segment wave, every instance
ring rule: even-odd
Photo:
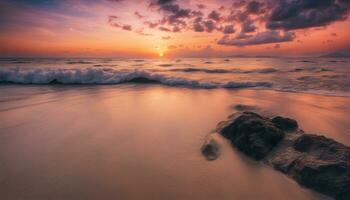
[[[26,61],[14,61],[11,63],[16,64],[27,64],[32,62]]]
[[[311,67],[313,68],[295,68],[291,70],[287,71],[290,72],[304,72],[302,71],[313,72],[317,73],[320,72],[328,72],[333,70],[326,68]]]
[[[171,71],[177,71],[189,73],[195,72],[210,73],[241,73],[246,74],[255,73],[266,74],[279,72],[280,71],[274,68],[268,68],[258,69],[248,70],[234,69],[230,70],[224,69],[216,69],[198,68],[180,68],[176,69],[169,70]]]
[[[160,64],[157,66],[164,67],[170,67],[174,65],[172,64]]]
[[[184,68],[180,69],[173,69],[169,71],[178,71],[190,73],[192,72],[196,72],[213,73],[231,73],[231,71],[230,70],[220,69],[214,69],[198,68]]]
[[[72,64],[70,65],[81,64],[93,64],[93,62],[81,61],[69,61],[65,63],[68,64]]]
[[[109,68],[95,68],[73,69],[31,69],[10,68],[6,69],[0,69],[0,83],[31,84],[65,84],[69,85],[74,84],[94,84],[98,85],[107,84],[136,83],[157,83],[170,86],[176,86],[194,88],[202,88],[206,89],[217,88],[267,88],[272,87],[272,83],[266,82],[236,82],[232,81],[223,83],[210,82],[206,82],[177,77],[173,77],[161,74],[157,74],[146,71],[137,70],[125,72]]]

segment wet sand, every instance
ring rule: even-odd
[[[197,90],[182,88],[174,88],[157,85],[139,85],[128,84],[113,86],[30,86],[6,85],[0,86],[0,180],[0,198],[5,200],[22,199],[292,199],[324,199],[325,197],[303,188],[280,173],[261,163],[255,162],[236,151],[223,138],[217,138],[221,148],[221,155],[218,160],[209,162],[201,155],[200,148],[206,136],[215,128],[217,124],[235,111],[233,107],[238,104],[250,105],[269,115],[277,114],[297,119],[303,131],[322,134],[348,145],[350,144],[349,122],[350,112],[350,98],[324,96],[296,93],[289,93],[261,90]]]

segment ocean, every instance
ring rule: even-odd
[[[30,199],[198,199],[302,199],[330,199],[325,196],[302,187],[284,175],[259,162],[253,161],[233,148],[226,140],[215,133],[216,125],[243,107],[270,117],[279,115],[296,119],[301,129],[308,133],[323,135],[350,146],[350,59],[342,58],[196,58],[174,59],[127,59],[105,58],[1,58],[0,64],[0,193],[3,200]],[[208,136],[215,138],[220,146],[220,157],[214,161],[207,161],[201,154],[200,149]]]
[[[87,84],[91,85],[98,84],[118,84],[136,81],[142,78],[168,86],[180,87],[209,89],[218,88],[237,89],[244,88],[267,89],[280,91],[301,92],[332,95],[339,96],[349,96],[350,86],[350,67],[349,69],[350,58],[226,58],[197,58],[175,59],[124,59],[102,58],[2,58],[0,61],[0,83],[6,83],[29,84],[48,84],[52,83],[71,84]]]

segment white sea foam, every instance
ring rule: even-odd
[[[133,82],[137,79],[142,78],[145,82],[150,81],[170,86],[175,86],[195,88],[204,88],[208,89],[215,88],[248,88],[257,87],[262,88],[271,87],[273,83],[265,82],[232,82],[232,81],[224,83],[208,82],[193,80],[185,78],[168,76],[166,75],[153,73],[141,70],[127,71],[120,71],[109,68],[93,68],[71,69],[45,69],[39,68],[35,69],[7,68],[0,69],[0,82],[3,83],[32,84],[50,84],[54,83],[67,84],[118,84],[122,83]]]

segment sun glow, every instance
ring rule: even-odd
[[[159,46],[158,46],[154,49],[156,49],[157,53],[159,56],[159,57],[163,57],[164,55],[165,49]]]

